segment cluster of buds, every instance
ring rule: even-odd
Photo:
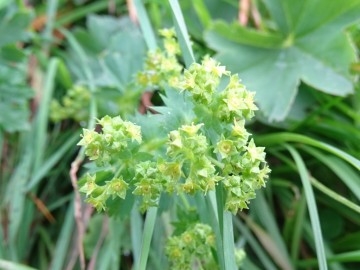
[[[106,210],[106,201],[109,199],[114,199],[118,197],[122,199],[125,199],[127,191],[129,187],[128,182],[124,181],[122,177],[113,177],[110,181],[106,181],[104,185],[98,185],[96,182],[96,175],[87,174],[84,178],[85,182],[83,186],[79,190],[80,192],[85,193],[87,198],[86,201],[91,204],[99,211]]]
[[[243,84],[241,84],[237,74],[230,76],[230,80],[226,88],[218,94],[216,102],[212,105],[216,108],[216,113],[217,117],[226,122],[231,122],[235,119],[251,119],[254,115],[254,111],[258,110],[257,106],[254,103],[254,97],[255,93],[247,90]]]
[[[85,154],[92,160],[96,161],[96,164],[100,166],[105,166],[113,163],[114,159],[117,159],[119,154],[127,148],[129,144],[135,141],[139,144],[142,140],[140,127],[130,122],[122,120],[120,116],[112,118],[108,116],[106,116],[97,121],[102,129],[102,133],[99,133],[94,130],[83,129],[82,140],[77,144],[85,148]]]
[[[199,191],[205,194],[210,190],[214,190],[217,181],[219,181],[219,177],[215,174],[216,170],[209,158],[210,154],[209,151],[210,147],[206,137],[202,134],[198,134],[202,124],[196,125],[193,124],[189,125],[184,125],[176,131],[170,131],[167,152],[168,156],[178,163],[182,164],[183,168],[183,173],[185,177],[185,183],[181,185],[181,190],[186,193],[193,194],[197,191]]]
[[[213,256],[212,251],[215,247],[215,236],[210,226],[206,224],[196,223],[180,235],[170,237],[167,241],[165,249],[166,254],[170,262],[171,268],[175,270],[194,269],[196,268],[201,269],[219,269],[219,267]],[[234,252],[237,266],[239,267],[242,263],[246,256],[246,255],[243,249],[235,249]]]
[[[144,70],[137,74],[137,82],[141,85],[145,87],[156,88],[163,88],[167,84],[173,85],[176,84],[179,77],[183,68],[179,62],[178,63],[177,57],[180,53],[179,45],[176,39],[176,35],[174,29],[164,29],[160,30],[160,34],[163,38],[163,44],[164,50],[158,49],[154,51],[150,51],[147,56],[145,63]]]
[[[258,109],[254,103],[254,94],[246,89],[244,85],[240,83],[238,75],[233,75],[217,62],[209,57],[205,57],[201,64],[194,63],[185,72],[178,84],[178,88],[189,93],[195,105],[195,111],[201,112],[196,116],[203,121],[206,127],[215,127],[219,137],[214,148],[214,152],[217,156],[218,161],[222,164],[218,169],[219,173],[216,177],[216,182],[222,181],[227,194],[226,199],[225,208],[234,213],[247,207],[249,200],[255,198],[255,191],[264,186],[270,170],[266,163],[264,148],[256,146],[253,140],[249,140],[250,136],[245,127],[245,121],[254,117],[254,112]],[[222,90],[221,88],[224,82],[228,84]],[[205,118],[202,114],[208,114]]]
[[[205,57],[201,64],[193,63],[189,68],[184,71],[183,79],[178,82],[177,87],[183,90],[189,91],[196,102],[204,104],[209,104],[213,101],[214,95],[217,90],[218,86],[220,82],[220,78],[224,75],[228,75],[230,73],[226,69],[210,57]]]
[[[215,247],[215,236],[212,231],[211,227],[205,224],[198,223],[191,227],[181,234],[182,235],[170,237],[167,242],[165,250],[168,257],[171,265],[171,269],[178,270],[194,269],[195,265],[201,265],[200,269],[215,269],[210,266],[217,266],[211,253],[211,249]]]
[[[89,107],[91,95],[89,91],[86,87],[79,85],[75,85],[67,91],[66,95],[62,99],[61,103],[57,100],[52,100],[50,107],[50,117],[52,121],[57,122],[61,121],[65,119],[73,119],[78,122],[83,121],[88,119],[89,113]]]
[[[250,200],[251,199],[255,198],[255,191],[265,186],[270,170],[265,160],[265,156],[264,147],[258,147],[257,148],[252,138],[250,141],[248,139],[250,135],[246,130],[244,125],[244,121],[235,122],[231,131],[222,135],[220,140],[217,143],[214,152],[218,154],[218,157],[221,161],[223,165],[221,176],[223,177],[222,181],[227,194],[225,208],[235,214],[239,210],[246,208]]]

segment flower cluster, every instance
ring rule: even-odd
[[[163,44],[164,50],[158,49],[154,51],[150,51],[147,56],[145,63],[144,70],[137,74],[137,82],[145,87],[158,88],[163,88],[166,83],[172,85],[176,83],[180,75],[183,68],[178,62],[177,57],[180,53],[180,49],[176,39],[176,35],[174,29],[164,29],[160,30],[160,34],[163,38]]]
[[[254,97],[255,93],[246,90],[245,85],[241,84],[237,74],[230,76],[230,81],[227,86],[223,91],[219,93],[216,104],[214,104],[216,111],[216,115],[222,120],[227,122],[231,122],[235,119],[251,119],[254,115],[254,111],[258,110],[257,106],[254,103]]]
[[[102,133],[99,133],[94,130],[83,129],[82,139],[77,145],[84,146],[86,155],[92,160],[96,161],[96,164],[100,166],[105,166],[110,164],[122,151],[128,147],[129,143],[135,141],[140,144],[142,140],[140,127],[130,122],[122,120],[120,116],[112,118],[108,116],[106,116],[97,121],[102,128]]]
[[[179,236],[174,236],[169,238],[166,245],[165,251],[170,261],[171,269],[178,270],[194,269],[195,264],[199,264],[201,265],[200,269],[215,269],[207,267],[211,265],[214,266],[216,264],[212,255],[211,249],[215,247],[215,236],[212,231],[211,227],[205,224],[198,223],[193,226],[189,228]]]
[[[96,176],[88,174],[85,177],[85,184],[78,191],[85,193],[87,197],[86,201],[94,206],[98,211],[102,210],[106,210],[106,202],[109,198],[113,199],[116,197],[123,199],[125,199],[127,191],[129,187],[128,183],[124,181],[122,177],[113,177],[110,181],[106,181],[104,185],[98,185],[96,182]]]
[[[245,121],[253,116],[257,108],[253,100],[253,94],[247,90],[239,81],[237,75],[233,75],[213,59],[207,57],[201,64],[193,64],[179,80],[178,86],[183,86],[182,90],[189,92],[193,101],[197,124],[194,123],[180,126],[178,129],[170,131],[168,135],[166,152],[147,153],[144,157],[139,151],[142,147],[142,139],[139,126],[123,120],[119,117],[112,118],[107,116],[98,121],[103,132],[84,129],[83,139],[78,144],[85,147],[85,154],[99,166],[110,166],[112,171],[119,171],[113,177],[118,180],[117,185],[122,188],[114,191],[118,198],[125,197],[128,188],[141,200],[140,209],[145,212],[149,207],[158,205],[162,192],[194,194],[198,192],[206,195],[208,191],[214,190],[220,181],[226,194],[224,203],[225,209],[234,213],[248,207],[249,201],[255,197],[255,191],[264,186],[270,170],[265,160],[264,148],[256,146],[245,126]],[[98,201],[108,199],[112,192],[106,191],[106,185],[94,188],[96,194],[102,194],[88,199],[99,209],[105,208]],[[89,182],[82,191],[89,197],[89,191],[94,185],[89,177]],[[171,32],[165,32],[168,38],[173,38]]]
[[[233,75],[217,62],[209,57],[205,57],[201,64],[194,63],[184,73],[183,77],[179,80],[178,87],[181,91],[185,91],[189,93],[195,105],[195,111],[198,111],[198,118],[204,122],[206,127],[211,128],[215,128],[218,135],[219,136],[214,147],[214,152],[217,156],[217,159],[221,164],[218,169],[219,173],[216,177],[217,181],[222,181],[227,194],[226,199],[225,208],[234,213],[248,206],[249,200],[255,198],[255,191],[264,186],[270,170],[266,163],[264,148],[256,146],[253,140],[249,140],[251,134],[246,131],[245,124],[246,120],[252,118],[257,107],[254,103],[254,93],[248,91],[240,81],[237,75]],[[221,86],[227,82],[226,86],[221,90]]]
[[[61,121],[65,119],[73,119],[79,122],[88,119],[89,114],[90,94],[89,90],[85,87],[80,85],[75,85],[67,91],[66,95],[62,99],[61,103],[55,99],[51,101],[50,110],[50,117],[52,121],[57,122]]]
[[[213,116],[222,121],[228,123],[233,122],[233,119],[249,119],[254,116],[254,112],[258,109],[254,102],[254,93],[247,90],[244,85],[240,83],[238,75],[233,75],[217,62],[213,59],[207,56],[204,59],[201,64],[194,63],[186,70],[176,86],[183,91],[186,91],[190,93],[195,103],[207,106],[212,112]],[[226,87],[221,92],[219,88],[223,79],[227,79],[229,81]]]
[[[181,89],[189,91],[192,95],[193,99],[197,102],[205,104],[210,104],[213,100],[214,95],[220,82],[220,78],[224,75],[228,75],[229,73],[224,67],[211,58],[205,57],[202,64],[194,63],[186,70],[184,72],[183,79],[178,82],[177,87]]]
[[[206,136],[197,133],[203,124],[196,125],[192,124],[190,125],[184,125],[179,129],[175,131],[171,131],[169,135],[169,139],[167,151],[167,155],[178,163],[182,165],[184,169],[185,183],[181,185],[181,190],[186,193],[193,194],[197,191],[200,191],[205,194],[210,190],[214,190],[216,183],[219,179],[216,173],[215,167],[211,162],[209,158],[209,150],[210,148]]]
[[[196,223],[195,225],[191,226],[184,232],[180,235],[170,237],[167,241],[165,249],[165,252],[170,262],[171,268],[175,270],[177,269],[182,270],[199,268],[200,269],[219,269],[219,267],[213,256],[212,251],[215,247],[215,236],[210,226],[202,223]],[[246,255],[243,249],[237,249],[233,252],[235,253],[236,263],[238,267],[241,265],[246,256]]]
[[[223,165],[221,176],[224,187],[227,193],[225,208],[235,214],[240,209],[247,208],[250,199],[255,198],[255,191],[260,188],[265,186],[265,181],[268,177],[270,170],[265,160],[265,156],[264,147],[257,147],[252,139],[248,141],[249,135],[244,126],[244,121],[239,122],[235,122],[231,131],[225,135],[223,134],[217,143],[214,152],[217,154]]]

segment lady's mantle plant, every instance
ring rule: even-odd
[[[126,197],[129,192],[139,199],[141,211],[146,211],[149,207],[158,205],[160,195],[164,192],[176,195],[200,193],[204,195],[217,187],[223,190],[225,197],[225,209],[234,213],[248,207],[249,200],[255,198],[255,191],[264,186],[270,170],[265,160],[264,148],[256,146],[245,126],[245,121],[252,118],[257,107],[254,103],[254,93],[248,91],[241,83],[237,75],[233,75],[212,58],[205,57],[201,64],[194,63],[179,77],[170,83],[178,89],[176,96],[177,102],[187,103],[192,110],[191,115],[187,112],[187,117],[175,116],[164,122],[160,115],[148,117],[147,121],[157,121],[161,119],[165,125],[174,126],[174,119],[179,123],[176,129],[170,130],[164,144],[155,143],[154,139],[143,139],[140,126],[120,118],[106,116],[97,121],[102,131],[88,130],[84,129],[80,145],[84,146],[86,155],[95,162],[92,172],[88,173],[80,183],[80,191],[86,194],[87,201],[95,206],[97,210],[108,210]],[[173,89],[167,89],[170,94]],[[171,63],[168,69],[172,70]]]

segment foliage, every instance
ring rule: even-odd
[[[344,270],[359,268],[360,182],[359,58],[359,4],[357,0],[309,1],[269,0],[258,1],[208,0],[106,1],[28,1],[0,1],[0,110],[0,166],[0,269],[84,269],[80,246],[84,246],[84,261],[88,269],[173,269],[185,262],[193,268],[214,269],[237,269],[238,259],[242,258],[241,269],[326,269]],[[266,189],[257,189],[256,198],[248,205],[246,200],[256,195],[239,184],[246,178],[253,188],[260,187],[259,168],[267,172],[267,162],[272,171],[266,182]],[[153,92],[149,114],[135,113],[144,91]],[[76,147],[82,126],[86,129],[81,145],[90,137],[90,149]],[[79,200],[69,176],[78,176],[83,197]],[[172,260],[165,253],[180,248],[182,257]],[[84,199],[96,204],[104,196],[105,202],[96,206],[103,212],[98,214]],[[225,208],[235,211],[239,205],[238,196],[248,209],[231,214]],[[177,39],[171,30],[155,36],[157,29],[174,26]],[[266,162],[251,159],[252,155],[264,159],[263,148],[252,143],[266,147]],[[233,72],[232,76],[213,58],[219,60]],[[215,187],[206,184],[210,176],[215,178]],[[140,74],[146,75],[146,83],[139,85]],[[237,202],[233,210],[227,202],[229,198]],[[213,240],[207,246],[202,231]],[[184,246],[183,239],[191,240],[192,246]],[[237,76],[243,79],[251,93],[239,81]],[[158,73],[156,83],[148,82]],[[84,159],[85,152],[95,160]],[[156,48],[156,41],[163,44]],[[83,159],[83,166],[77,169]]]
[[[354,92],[353,79],[349,72],[349,65],[357,60],[351,39],[342,31],[346,26],[359,19],[357,15],[360,9],[359,1],[349,1],[345,4],[341,1],[333,1],[330,6],[328,1],[312,1],[308,3],[301,1],[263,1],[270,14],[272,21],[267,24],[263,24],[260,30],[243,27],[236,23],[230,25],[220,21],[214,23],[206,34],[205,38],[210,47],[218,52],[217,58],[234,72],[238,72],[250,89],[257,92],[257,101],[269,122],[283,120],[288,114],[297,95],[300,81],[305,83],[320,91],[334,95],[344,96]],[[280,79],[285,71],[287,79]],[[258,80],[259,73],[263,79]]]
[[[28,101],[34,94],[31,88],[27,85],[26,80],[27,75],[26,68],[26,58],[24,53],[13,44],[16,42],[23,41],[28,37],[25,28],[30,24],[31,14],[29,11],[20,11],[11,5],[0,9],[0,34],[2,37],[0,41],[0,91],[0,108],[1,112],[0,121],[0,130],[11,132],[28,129],[28,120],[30,116]]]

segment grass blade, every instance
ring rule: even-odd
[[[37,269],[21,264],[20,264],[13,262],[0,259],[0,269],[5,270],[35,270]]]
[[[149,254],[150,246],[153,233],[158,209],[157,207],[150,207],[147,212],[145,221],[143,234],[141,246],[140,260],[139,260],[138,264],[135,269],[140,270],[146,270],[147,261]]]
[[[231,213],[227,211],[223,211],[223,234],[224,250],[223,249],[224,254],[225,268],[227,270],[237,269],[235,258],[235,256],[234,251],[235,253],[234,237],[233,230],[232,215]]]
[[[80,6],[75,9],[74,9],[60,17],[56,22],[55,25],[56,28],[69,24],[76,22],[77,20],[81,19],[89,14],[96,13],[105,10],[109,7],[109,4],[108,0],[98,0],[98,1],[87,3],[86,5]],[[112,1],[116,4],[120,3],[122,1],[118,0],[114,0]]]
[[[282,237],[276,221],[274,217],[274,214],[265,199],[264,194],[261,190],[257,192],[256,199],[252,203],[253,208],[252,209],[264,227],[266,226],[269,237],[271,237],[273,244],[272,250],[272,254],[274,261],[276,261],[278,265],[286,269],[292,269],[291,264],[290,255],[289,257],[288,251]]]
[[[157,46],[155,35],[153,30],[151,26],[151,24],[144,6],[141,0],[134,0],[134,4],[136,9],[140,25],[140,27],[142,31],[147,45],[149,50],[154,50],[158,47]]]
[[[240,215],[245,221],[247,225],[253,232],[257,237],[265,249],[279,267],[281,269],[293,269],[291,265],[285,260],[284,260],[282,252],[279,248],[277,244],[270,235],[269,233],[268,233],[261,227],[257,224],[249,217],[244,214]]]
[[[302,227],[305,219],[306,207],[306,195],[302,194],[297,208],[295,220],[291,245],[291,257],[294,262],[297,258],[298,258],[300,246],[300,242],[302,237]]]
[[[169,1],[173,15],[173,18],[178,38],[179,43],[182,51],[186,66],[189,67],[195,60],[190,41],[189,36],[179,4],[177,0],[169,0]]]
[[[60,160],[69,150],[70,148],[74,146],[79,139],[79,132],[76,132],[71,138],[67,140],[65,144],[49,157],[46,162],[44,162],[40,168],[34,173],[28,185],[27,186],[27,190],[30,190],[42,180],[42,179]]]
[[[236,227],[242,234],[246,239],[252,249],[263,265],[264,269],[269,270],[276,270],[277,268],[270,259],[259,244],[256,239],[251,233],[247,226],[244,225],[242,221],[236,218],[234,218],[234,224]]]
[[[65,261],[65,259],[69,250],[69,245],[73,237],[72,234],[74,230],[75,223],[74,216],[74,210],[73,199],[72,201],[67,209],[68,209],[66,215],[60,234],[57,241],[56,246],[54,253],[53,260],[49,269],[52,270],[58,270],[65,269],[64,265]]]
[[[198,1],[193,1],[193,5],[197,15],[204,28],[206,28],[210,25],[211,21],[211,16],[203,0],[196,0]]]
[[[327,156],[316,150],[305,146],[300,147],[330,168],[344,183],[353,193],[360,201],[360,176],[350,167],[343,161],[335,157]]]
[[[296,142],[314,146],[321,149],[333,154],[337,156],[346,161],[359,170],[360,170],[360,160],[359,160],[352,156],[337,148],[323,142],[321,142],[306,136],[293,133],[283,132],[281,133],[274,133],[269,135],[257,136],[256,138],[257,144],[265,146],[278,145],[283,142]]]
[[[141,239],[140,237],[143,226],[143,222],[140,214],[136,206],[133,206],[133,208],[131,212],[131,234],[132,250],[135,262],[139,261],[140,256],[141,244]]]
[[[314,178],[312,177],[311,176],[310,180],[313,185],[319,190],[333,199],[337,201],[355,211],[360,214],[360,206],[357,205],[330,189]]]
[[[315,243],[317,256],[319,263],[319,269],[324,270],[328,269],[327,264],[322,235],[318,213],[314,195],[309,176],[304,162],[298,153],[292,146],[286,145],[285,147],[288,149],[294,160],[298,168],[305,193],[310,216],[311,224],[315,239]]]
[[[54,22],[56,15],[57,8],[58,4],[58,0],[49,0],[47,4],[46,21],[44,33],[44,37],[45,41],[43,45],[45,52],[48,52],[52,41],[53,35]]]
[[[54,88],[54,83],[57,69],[58,61],[56,58],[51,59],[49,64],[47,73],[46,75],[44,88],[39,109],[38,110],[34,131],[35,135],[34,142],[34,155],[35,153],[34,160],[34,172],[36,173],[40,166],[43,161],[46,146],[47,138],[47,132],[49,113],[49,108]]]

